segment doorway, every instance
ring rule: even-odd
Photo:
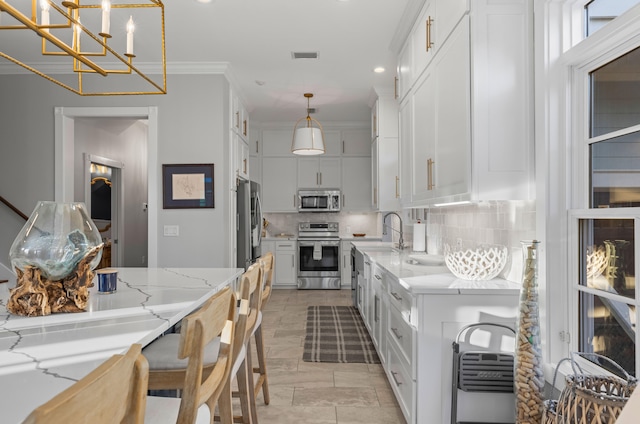
[[[157,208],[147,208],[147,204],[158,205],[158,177],[155,171],[158,166],[158,130],[157,107],[94,107],[70,108],[56,107],[55,112],[55,201],[71,202],[84,197],[84,188],[80,188],[80,194],[78,190],[76,174],[85,181],[83,166],[77,166],[75,146],[83,141],[78,139],[75,131],[77,119],[82,120],[86,118],[120,118],[145,120],[148,127],[147,134],[147,148],[144,155],[147,163],[146,170],[147,185],[146,190],[146,202],[134,206],[144,210],[146,217],[146,265],[150,267],[157,267],[158,255],[157,245],[158,241],[157,234],[158,212]],[[119,243],[122,247],[123,238],[119,237]],[[120,262],[119,266],[128,266],[124,263]],[[122,224],[120,227],[120,234],[122,234]],[[124,187],[120,192],[121,197]]]
[[[122,191],[124,163],[111,159],[85,153],[84,160],[85,202],[91,218],[96,225],[104,243],[102,258],[97,268],[124,266],[123,251],[119,247],[124,244],[124,228],[121,224],[124,220],[124,213]],[[136,265],[146,266],[144,256],[141,263]]]

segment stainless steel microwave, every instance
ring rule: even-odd
[[[341,205],[341,195],[340,190],[335,189],[315,190],[303,189],[298,191],[298,212],[339,212]]]

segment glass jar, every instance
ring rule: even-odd
[[[102,241],[100,233],[88,214],[84,203],[64,203],[48,201],[41,201],[35,208],[27,222],[17,236],[10,249],[9,258],[12,266],[24,272],[26,267],[33,267],[40,270],[41,275],[52,281],[59,281],[70,275],[76,268],[80,262],[92,249],[101,245]],[[102,254],[101,250],[90,263],[89,268],[94,269],[98,266]]]
[[[539,304],[537,274],[537,252],[539,241],[522,241],[523,267],[523,274],[518,313],[517,330],[515,353],[515,367],[514,380],[516,400],[516,424],[538,424],[542,421],[544,380],[542,360],[540,332]]]

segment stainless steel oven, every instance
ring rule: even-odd
[[[341,282],[339,226],[337,222],[314,223],[306,222],[299,224],[298,241],[298,289],[340,289]]]

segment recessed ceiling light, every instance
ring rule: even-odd
[[[197,2],[202,3],[210,3],[214,0],[196,0]]]
[[[377,67],[372,70],[376,73],[381,73],[385,72],[385,68],[383,67]]]

